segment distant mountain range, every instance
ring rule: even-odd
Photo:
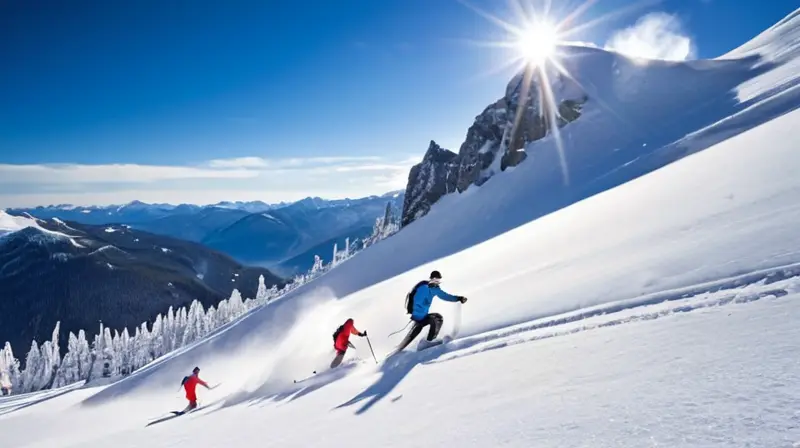
[[[162,203],[158,204],[150,204],[139,201],[135,201],[122,205],[98,206],[76,206],[68,204],[23,208],[8,209],[8,213],[15,215],[26,213],[41,219],[47,219],[58,218],[64,221],[68,221],[98,225],[114,223],[122,223],[130,225],[141,223],[148,223],[162,218],[185,215],[191,215],[211,210],[238,212],[243,214],[258,213],[289,205],[289,203],[269,204],[260,201],[244,202],[221,202],[216,204],[203,206],[191,204],[183,204],[175,205]]]
[[[263,213],[249,215],[228,226],[211,233],[201,241],[210,247],[231,255],[241,262],[273,267],[286,274],[310,268],[315,253],[326,259],[330,260],[334,243],[342,244],[347,236],[353,240],[369,235],[377,218],[384,215],[387,204],[398,210],[402,207],[403,195],[398,193],[370,197],[356,200],[336,201],[321,201],[316,198],[303,200],[289,206]]]
[[[69,331],[98,328],[101,319],[106,326],[118,329],[135,327],[172,307],[188,306],[195,298],[207,307],[229,296],[235,287],[246,297],[255,297],[259,276],[263,274],[267,286],[285,284],[284,280],[266,269],[243,266],[228,256],[198,244],[138,230],[122,225],[91,225],[63,221],[58,218],[42,220],[24,216],[13,217],[0,211],[0,341],[8,341],[21,350],[34,339],[41,341],[48,338],[57,320],[61,321],[62,337],[66,338]]]
[[[19,216],[29,215],[48,220],[55,218],[62,221],[96,225],[115,225],[199,243],[229,255],[241,263],[252,264],[268,267],[283,275],[289,276],[310,269],[315,253],[326,258],[334,243],[342,244],[347,237],[353,240],[368,236],[376,219],[384,214],[387,203],[399,213],[403,205],[405,192],[391,192],[383,195],[354,199],[328,200],[317,197],[311,197],[292,203],[267,204],[263,202],[226,202],[205,206],[185,204],[147,204],[137,201],[122,206],[80,207],[65,205],[8,210],[9,214]]]

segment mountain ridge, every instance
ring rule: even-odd
[[[57,321],[61,321],[63,339],[71,331],[93,327],[101,320],[110,328],[133,327],[173,307],[187,305],[195,299],[208,306],[228,297],[233,289],[238,289],[249,298],[255,296],[259,276],[264,276],[267,286],[285,284],[285,280],[266,269],[245,266],[222,254],[199,244],[140,231],[123,226],[94,226],[72,222],[37,220],[0,236],[0,289],[4,294],[4,300],[0,301],[0,338],[21,347],[33,340],[44,340]]]

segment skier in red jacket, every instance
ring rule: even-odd
[[[344,324],[339,327],[333,335],[334,343],[334,347],[337,353],[330,366],[332,368],[334,368],[341,364],[347,349],[351,347],[355,348],[349,340],[350,335],[357,335],[364,338],[367,334],[366,331],[362,332],[359,332],[354,325],[353,319],[349,317]]]
[[[186,392],[186,397],[190,404],[180,413],[184,413],[197,407],[197,398],[195,388],[199,384],[210,390],[211,389],[206,382],[199,378],[199,374],[200,370],[199,367],[194,367],[192,375],[183,378],[182,383],[181,383]]]

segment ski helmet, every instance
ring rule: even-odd
[[[199,373],[200,369],[199,367],[195,367],[193,370],[193,373]]]
[[[442,278],[442,276],[440,272],[436,270],[433,270],[430,275],[430,279],[437,279],[441,280]]]

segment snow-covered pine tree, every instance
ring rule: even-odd
[[[205,319],[206,323],[207,333],[211,333],[213,331],[219,326],[217,309],[212,305],[206,312]]]
[[[12,393],[16,390],[20,389],[21,378],[19,368],[19,361],[14,356],[10,342],[6,342],[4,348],[0,352],[0,376],[4,375],[5,377],[1,379],[8,383],[3,386],[8,388],[9,386]]]
[[[42,369],[42,358],[40,349],[38,343],[33,339],[29,352],[26,356],[25,366],[24,369],[21,373],[22,378],[20,390],[22,392],[30,392],[38,390],[38,385],[41,375],[40,373]]]
[[[117,353],[119,357],[119,373],[123,375],[127,375],[131,373],[133,364],[131,345],[131,338],[127,326],[119,336],[116,348]]]
[[[188,317],[188,313],[186,307],[181,307],[176,314],[175,333],[175,338],[176,344],[174,348],[179,348],[183,346],[183,336],[187,326]]]
[[[164,330],[165,353],[168,353],[172,351],[176,348],[177,334],[175,319],[175,313],[172,306],[170,306],[167,313],[166,318]]]
[[[323,269],[323,260],[318,255],[314,255],[314,263],[310,271],[311,274],[315,276],[321,274]]]
[[[52,387],[57,388],[65,386],[76,382],[81,379],[79,361],[80,351],[78,339],[74,333],[70,332],[68,338],[67,352],[64,356],[57,371]]]
[[[221,326],[228,322],[230,314],[229,308],[229,303],[228,299],[224,299],[218,304],[217,317],[217,326]]]
[[[91,365],[91,352],[84,330],[80,329],[77,338],[77,349],[75,358],[78,374],[78,378],[82,380],[84,379],[88,379]]]
[[[104,328],[102,347],[103,347],[103,352],[98,355],[98,359],[102,368],[103,375],[104,377],[117,375],[118,367],[118,359],[113,338],[109,327]]]
[[[244,312],[244,306],[241,295],[238,289],[234,289],[231,294],[230,298],[228,299],[230,316],[228,321],[231,321],[242,315]]]
[[[264,277],[263,275],[260,275],[258,280],[259,282],[255,301],[259,304],[263,304],[267,302],[268,295]]]
[[[103,375],[102,366],[103,366],[102,359],[103,348],[102,346],[104,341],[103,337],[104,329],[102,322],[100,324],[99,333],[95,335],[90,352],[90,363],[88,371],[87,381],[90,381]]]
[[[182,346],[188,345],[201,338],[205,335],[204,327],[205,313],[203,306],[199,301],[195,300],[191,303],[187,317],[187,321],[182,340]]]
[[[161,356],[165,353],[164,348],[164,334],[163,319],[161,314],[158,314],[153,324],[150,339],[150,344],[149,349],[151,358],[155,359]]]
[[[143,322],[137,332],[135,348],[135,355],[134,370],[141,368],[150,362],[154,359],[151,355],[152,333],[148,330],[146,322]]]

